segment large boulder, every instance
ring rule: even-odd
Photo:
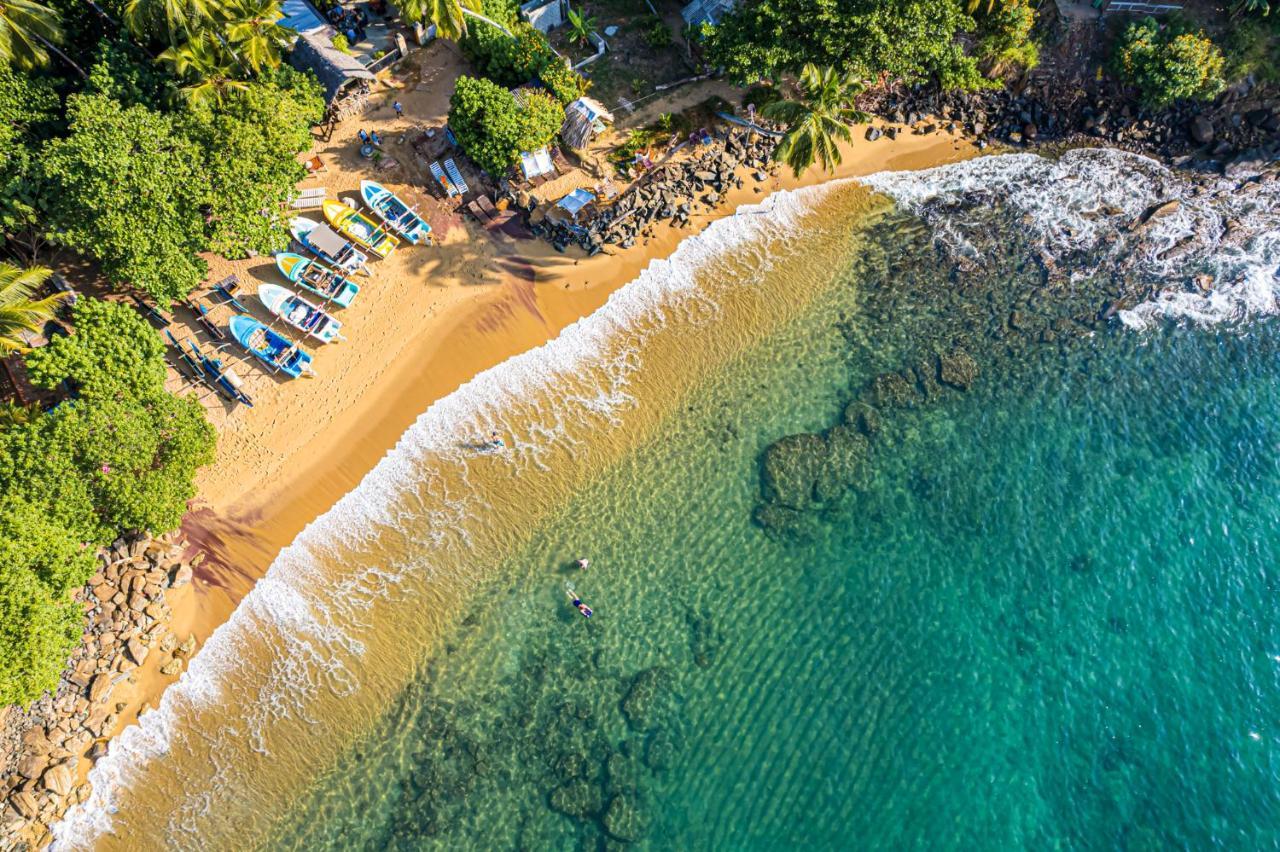
[[[584,780],[574,780],[554,789],[549,796],[550,807],[557,812],[570,816],[585,819],[593,817],[601,812],[604,806],[602,789]]]
[[[867,437],[872,437],[879,431],[881,423],[879,414],[876,409],[867,403],[855,400],[846,407],[843,414],[843,421],[845,425],[853,427]]]
[[[968,353],[961,349],[955,349],[938,357],[938,378],[942,383],[961,390],[967,390],[977,378],[980,372],[978,364]]]
[[[754,511],[753,518],[757,525],[761,527],[769,537],[778,540],[796,539],[801,540],[811,539],[818,530],[818,524],[813,513],[771,503],[759,505]]]
[[[840,425],[831,429],[826,440],[828,451],[826,463],[821,470],[816,487],[816,496],[823,502],[830,502],[838,499],[850,488],[862,487],[865,483],[865,463],[869,446],[867,439],[849,426]]]
[[[771,445],[765,452],[763,463],[765,494],[774,502],[791,508],[804,509],[812,504],[816,484],[826,461],[828,452],[826,442],[821,436],[812,434],[799,434],[785,437]]]
[[[63,764],[46,770],[42,778],[42,786],[54,794],[61,796],[66,796],[72,791],[74,784],[74,775],[67,765]]]
[[[635,730],[646,731],[658,726],[670,700],[669,676],[661,667],[653,667],[639,672],[633,679],[627,693],[622,702],[622,711],[628,722]]]
[[[604,828],[612,838],[627,842],[634,842],[643,838],[648,831],[648,817],[636,795],[629,793],[623,793],[614,797],[610,803],[603,819]]]
[[[1211,120],[1205,116],[1201,115],[1197,115],[1191,121],[1189,127],[1189,132],[1192,138],[1197,144],[1204,145],[1211,143],[1214,139],[1215,135],[1215,129]]]
[[[900,408],[909,408],[915,406],[920,400],[919,392],[912,381],[897,373],[886,373],[875,377],[862,400],[879,409]]]

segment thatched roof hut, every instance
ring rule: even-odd
[[[334,31],[329,26],[323,29],[303,34],[297,39],[290,57],[290,63],[300,70],[310,70],[314,72],[325,91],[326,103],[332,103],[339,93],[356,80],[374,81],[375,75],[354,57],[335,49],[331,40]]]
[[[614,117],[600,102],[588,97],[582,97],[570,103],[566,109],[566,116],[561,131],[561,137],[570,148],[579,149],[584,147],[596,133],[604,132],[606,123],[614,122]]]

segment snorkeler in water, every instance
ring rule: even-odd
[[[592,609],[583,602],[571,587],[566,586],[566,594],[570,599],[573,606],[586,618],[592,617],[593,613]]]

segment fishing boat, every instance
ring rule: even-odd
[[[239,344],[274,371],[280,371],[292,378],[314,375],[311,356],[286,338],[272,330],[255,318],[245,315],[234,315],[229,322],[230,333]]]
[[[252,407],[253,403],[244,386],[244,380],[229,367],[224,365],[221,358],[207,354],[191,339],[187,337],[186,341],[193,354],[198,360],[208,383],[223,396],[232,401]]]
[[[360,186],[362,200],[387,226],[416,245],[429,244],[431,228],[416,212],[389,190],[374,181],[362,180]]]
[[[386,226],[379,225],[367,216],[339,201],[331,199],[323,202],[322,211],[327,221],[340,233],[360,245],[367,248],[378,256],[384,258],[390,255],[399,244],[399,240],[390,234]]]
[[[337,307],[344,308],[350,305],[359,291],[358,285],[352,282],[348,278],[317,260],[309,259],[297,254],[287,252],[276,255],[276,263],[281,272],[288,280],[325,299]]]
[[[291,233],[299,243],[322,259],[339,269],[348,272],[363,271],[366,275],[370,274],[367,267],[368,256],[326,225],[304,217],[296,217],[291,220],[290,227]]]
[[[256,295],[267,310],[297,330],[321,343],[337,342],[344,339],[340,332],[342,323],[304,298],[281,286],[270,284],[261,284]]]

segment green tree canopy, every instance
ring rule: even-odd
[[[263,254],[284,249],[289,244],[283,207],[306,172],[295,157],[311,145],[310,124],[321,119],[325,103],[315,78],[283,67],[268,78],[249,83],[244,91],[233,94],[219,106],[195,104],[178,121],[184,133],[201,148],[205,187],[209,208],[208,243],[211,250],[230,257],[243,256],[252,250]]]
[[[1115,70],[1123,80],[1137,88],[1145,102],[1152,106],[1162,107],[1181,99],[1213,99],[1224,87],[1225,57],[1215,44],[1202,33],[1182,31],[1176,26],[1162,27],[1153,17],[1127,26],[1117,45],[1114,60]]]
[[[519,101],[510,91],[489,81],[462,76],[458,79],[450,103],[449,124],[467,155],[490,174],[499,175],[518,162],[520,153],[537,149],[547,144],[556,136],[564,119],[564,108],[554,97],[542,92],[524,91]]]
[[[706,32],[707,55],[712,64],[723,68],[734,81],[745,85],[760,79],[780,79],[783,74],[809,63],[849,70],[861,79],[871,79],[882,73],[909,80],[936,79],[946,88],[980,86],[976,63],[956,42],[957,33],[972,31],[975,21],[967,15],[958,0],[899,0],[889,3],[878,0],[747,0],[716,26]]]
[[[36,225],[38,204],[37,185],[33,165],[38,158],[39,143],[49,125],[55,122],[60,103],[56,93],[49,82],[17,72],[0,64],[0,237]]]
[[[173,118],[139,106],[125,107],[103,95],[73,95],[69,100],[70,135],[50,143],[39,166],[49,195],[55,202],[48,211],[57,241],[99,261],[107,278],[114,284],[135,287],[164,302],[186,295],[203,279],[208,267],[195,255],[205,247],[200,207],[209,192],[198,167],[203,158],[200,148],[175,130]]]

